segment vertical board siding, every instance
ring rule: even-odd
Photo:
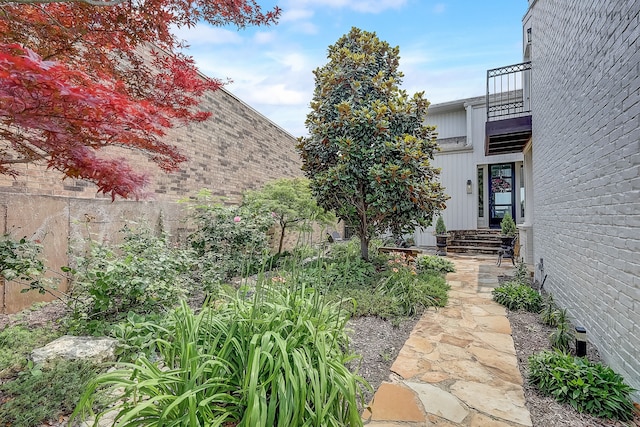
[[[426,122],[430,125],[434,125],[438,134],[438,139],[463,136],[467,134],[466,121],[466,112],[463,108],[461,111],[455,111],[442,113],[428,114]]]

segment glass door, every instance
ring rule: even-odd
[[[514,185],[515,179],[513,162],[506,164],[498,164],[490,165],[489,208],[489,226],[492,228],[500,228],[500,223],[506,212],[509,212],[515,220],[515,198]]]

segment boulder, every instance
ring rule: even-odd
[[[34,363],[39,364],[45,364],[55,359],[60,358],[71,360],[89,360],[98,363],[115,360],[115,350],[118,344],[118,340],[104,337],[76,336],[62,336],[41,348],[35,349],[31,352],[31,357]]]

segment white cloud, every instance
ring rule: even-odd
[[[253,106],[253,103],[275,105],[293,106],[303,104],[308,101],[306,92],[299,90],[288,89],[285,84],[275,84],[273,85],[260,85],[260,87],[252,89],[251,93],[247,94],[241,99]]]
[[[293,31],[300,33],[309,35],[313,35],[318,34],[319,31],[318,26],[310,22],[297,22],[292,28]]]
[[[307,20],[312,17],[313,17],[314,13],[311,9],[299,9],[291,8],[293,9],[288,9],[284,11],[279,19],[279,24],[283,24],[289,22],[297,22],[303,20]]]
[[[285,52],[284,54],[277,52],[279,53],[271,54],[270,56],[293,72],[310,72],[311,67],[310,62],[302,53],[298,52]]]
[[[370,1],[359,1],[349,2],[349,6],[355,11],[378,14],[388,9],[399,9],[406,4],[406,0],[392,0]]]
[[[296,5],[286,9],[285,10],[279,20],[279,26],[288,26],[293,32],[311,35],[318,34],[318,27],[311,21],[315,14],[313,10],[306,8],[301,8]]]
[[[276,37],[274,32],[258,32],[254,35],[253,40],[254,42],[260,45],[268,44],[273,42],[274,41]]]
[[[190,46],[228,44],[239,44],[243,42],[241,35],[238,32],[211,26],[207,24],[199,24],[191,28],[184,27],[178,28],[174,28],[173,32],[179,38],[187,41]]]
[[[367,13],[372,13],[376,14],[389,9],[398,9],[404,6],[407,2],[407,0],[295,0],[290,3],[298,6],[303,5],[314,7],[347,8],[355,11]]]

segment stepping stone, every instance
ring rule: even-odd
[[[469,413],[463,406],[458,399],[451,394],[435,386],[427,384],[406,382],[405,384],[416,392],[424,407],[427,412],[456,423],[460,423],[466,418]]]
[[[524,395],[520,387],[513,387],[510,389],[503,387],[498,388],[490,385],[463,381],[459,381],[451,386],[451,393],[468,406],[478,411],[496,418],[525,426],[532,426],[530,415],[525,405]]]
[[[419,422],[425,422],[425,417],[424,410],[420,407],[416,394],[410,389],[400,384],[392,383],[382,383],[375,394],[373,400],[369,406],[370,409],[365,410],[362,416],[363,420],[380,421],[396,421]]]

